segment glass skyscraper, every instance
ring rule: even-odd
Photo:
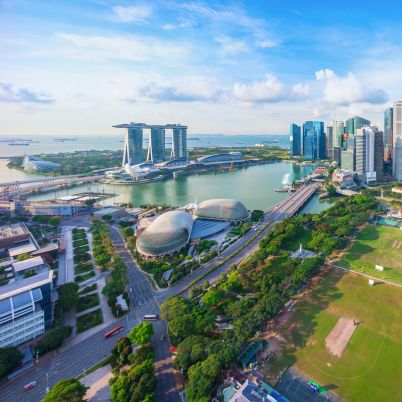
[[[301,130],[301,127],[297,125],[292,123],[290,126],[290,157],[299,156],[301,156],[302,152]]]
[[[124,166],[127,164],[132,165],[137,164],[142,162],[144,158],[143,155],[143,129],[140,127],[129,127],[126,134],[125,138],[125,142],[123,154],[123,160],[122,165]]]
[[[165,161],[165,130],[162,128],[151,128],[147,160],[152,162],[157,163]]]
[[[321,121],[306,121],[303,125],[303,156],[304,158],[313,160],[318,159],[323,159],[326,157],[325,150],[326,147],[325,142],[324,123]]]
[[[385,148],[384,159],[388,161],[390,161],[392,157],[393,149],[393,108],[391,107],[392,108],[387,108],[384,113],[384,142]]]
[[[185,128],[174,128],[173,131],[172,138],[171,159],[181,159],[186,160],[187,158],[187,129]]]
[[[357,116],[354,116],[346,120],[346,133],[350,135],[352,134],[355,135],[357,130],[358,129],[362,128],[364,126],[368,126],[372,123],[370,121],[361,117]]]

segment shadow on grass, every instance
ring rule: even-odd
[[[323,389],[324,388],[328,391],[330,391],[338,388],[338,386],[334,384],[329,384],[327,385],[323,385]]]
[[[316,283],[307,300],[303,300],[296,305],[294,318],[292,319],[293,324],[290,332],[285,335],[292,344],[300,348],[304,346],[310,336],[314,334],[317,324],[317,317],[320,312],[324,310],[334,301],[342,297],[343,294],[337,289],[336,285],[347,272],[339,270],[326,270],[323,277],[320,278],[318,283]]]
[[[355,243],[347,253],[347,254],[344,259],[344,260],[355,261],[360,259],[362,254],[365,254],[373,252],[376,249],[368,245],[359,243]]]

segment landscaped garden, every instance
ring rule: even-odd
[[[77,317],[77,333],[80,333],[85,331],[102,323],[103,323],[103,318],[101,309],[99,309]]]

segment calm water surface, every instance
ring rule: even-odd
[[[273,207],[276,203],[283,199],[288,194],[275,192],[275,188],[281,188],[285,185],[310,173],[314,169],[310,166],[302,167],[289,163],[282,162],[273,164],[253,166],[232,171],[197,174],[179,177],[159,182],[133,185],[111,185],[99,183],[94,183],[62,190],[57,192],[33,195],[30,199],[42,200],[87,191],[114,193],[117,195],[104,201],[104,205],[123,202],[133,202],[135,206],[150,203],[177,205],[184,205],[191,202],[200,201],[212,198],[234,198],[240,200],[250,209],[265,209]],[[304,207],[309,213],[317,212],[328,207],[331,203],[314,198]]]

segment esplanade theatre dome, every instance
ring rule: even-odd
[[[149,257],[156,257],[171,254],[179,250],[186,245],[190,237],[193,224],[192,216],[188,212],[180,211],[168,211],[157,217],[138,237],[136,243],[137,251],[144,256]]]
[[[239,221],[244,220],[248,218],[249,214],[247,209],[243,203],[237,200],[233,199],[211,199],[199,203],[196,209],[194,214],[197,218],[206,219],[215,219],[233,221]]]

